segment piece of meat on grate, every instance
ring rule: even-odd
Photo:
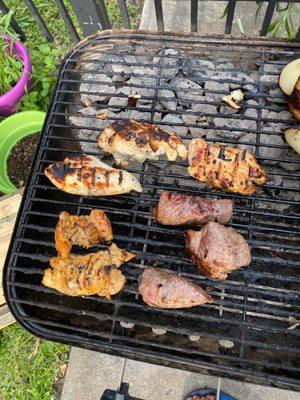
[[[261,185],[265,184],[268,178],[266,173],[258,164],[253,155],[243,150],[226,146],[212,145],[200,138],[190,141],[188,157],[190,166],[188,168],[189,174],[199,181],[207,183],[210,186],[225,190],[229,192],[235,192],[247,195],[254,193],[256,189],[255,185]]]
[[[151,306],[161,308],[187,308],[207,303],[212,303],[213,301],[212,297],[203,289],[199,286],[188,280],[180,276],[152,267],[148,267],[143,271],[139,288],[141,294],[144,302]]]
[[[118,165],[123,166],[128,165],[128,160],[135,160],[139,162],[143,162],[147,159],[157,159],[165,153],[169,161],[174,161],[178,156],[185,160],[187,156],[187,149],[179,137],[174,133],[168,133],[156,125],[143,122],[139,122],[132,119],[127,119],[116,121],[103,130],[98,137],[98,144],[101,149],[113,155]]]
[[[73,244],[82,246],[88,249],[98,243],[112,240],[113,236],[111,224],[109,219],[103,210],[92,210],[90,215],[84,215],[80,216],[72,215],[65,211],[61,212],[59,220],[55,230],[55,243],[56,249],[61,257],[64,258],[68,258]]]
[[[119,248],[113,243],[108,250],[84,255],[80,255],[70,254],[69,258],[65,259],[58,257],[50,258],[50,264],[51,268],[45,270],[42,282],[45,286],[55,289],[67,295],[72,296],[94,295],[95,294],[109,298],[120,291],[124,285],[125,281],[125,277],[118,269],[123,263],[133,259],[135,255]]]
[[[224,227],[224,226],[214,222],[210,222],[199,231],[188,230],[186,234],[186,248],[191,257],[192,261],[196,264],[201,272],[205,275],[211,277],[218,278],[223,280],[227,278],[228,273],[241,267],[250,265],[251,260],[250,249],[246,240],[231,227]]]
[[[67,157],[61,162],[49,165],[45,170],[45,174],[53,184],[61,190],[68,193],[85,196],[107,196],[127,193],[133,190],[138,192],[142,192],[142,187],[136,178],[129,172],[113,168],[101,161],[96,157],[82,154],[74,157]]]
[[[160,196],[157,206],[153,211],[155,217],[158,223],[165,225],[169,225],[178,226],[182,225],[193,226],[201,225],[210,221],[214,221],[223,224],[228,223],[232,216],[233,210],[233,204],[232,200],[226,199],[204,199],[199,196],[189,195],[166,191],[164,191]]]

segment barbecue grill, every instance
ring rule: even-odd
[[[120,31],[111,30],[88,38],[79,43],[66,57],[60,69],[56,88],[43,130],[16,224],[5,267],[4,289],[7,302],[14,316],[25,328],[40,337],[85,348],[164,365],[296,390],[300,390],[299,335],[299,251],[299,158],[282,139],[282,127],[293,124],[284,96],[278,88],[278,73],[286,63],[299,56],[299,45],[286,41],[259,39],[241,39],[165,33]],[[125,169],[138,175],[144,193],[95,198],[69,195],[55,188],[42,172],[46,166],[71,154],[86,153],[99,156],[96,138],[102,126],[123,117],[131,117],[174,129],[186,143],[195,136],[201,135],[209,142],[238,146],[252,150],[271,180],[251,196],[242,196],[214,190],[188,176],[185,162],[147,161],[140,165],[131,165]],[[97,207],[106,211],[112,222],[117,245],[135,253],[137,258],[121,268],[128,281],[123,290],[110,301],[96,296],[82,297],[69,297],[41,285],[42,274],[48,265],[49,258],[55,255],[54,229],[62,209],[80,216]],[[212,197],[234,199],[234,215],[230,224],[246,237],[252,249],[252,262],[249,267],[232,272],[226,281],[204,278],[191,263],[184,250],[183,229],[160,226],[153,220],[152,211],[163,189]],[[154,309],[143,303],[138,291],[139,278],[143,268],[150,265],[176,272],[205,287],[215,300],[213,304],[182,310]],[[221,97],[237,86],[246,94],[243,109],[234,112],[221,103]],[[127,102],[131,92],[138,94],[136,104]],[[105,111],[109,113],[106,120],[99,118]]]

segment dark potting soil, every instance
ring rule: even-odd
[[[19,141],[12,149],[8,157],[7,162],[7,169],[8,175],[11,181],[17,188],[21,188],[25,183],[30,171],[31,164],[35,153],[40,132],[27,136]]]

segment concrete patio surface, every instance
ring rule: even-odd
[[[228,2],[226,1],[205,1],[198,4],[198,33],[205,34],[224,34],[226,21],[226,17],[221,19],[223,13]],[[191,4],[190,0],[166,0],[162,1],[165,30],[176,32],[190,32],[190,26]],[[254,22],[255,6],[253,9],[253,2],[237,2],[236,9],[233,25],[232,34],[240,34],[236,21],[240,18],[246,33],[250,35],[257,33],[258,29],[254,26]],[[157,27],[153,0],[145,0],[140,28],[148,30],[157,30]],[[261,27],[265,8],[263,6],[261,14],[257,19],[256,27]]]
[[[221,18],[228,2],[226,1],[201,1],[198,6],[198,33],[203,34],[224,34],[225,30],[226,18]],[[191,0],[163,0],[162,3],[165,30],[175,32],[190,32],[191,23],[190,19],[191,11]],[[232,35],[241,35],[237,22],[240,18],[246,35],[258,35],[263,21],[266,10],[267,4],[264,2],[255,22],[256,4],[252,1],[238,1],[236,5],[233,22],[232,31]],[[141,20],[140,29],[151,30],[157,30],[157,26],[155,14],[154,4],[153,0],[145,0]],[[300,4],[295,4],[292,19],[294,25],[297,26],[300,14]],[[283,28],[278,31],[278,36],[287,36]],[[275,12],[273,19],[277,16]]]
[[[61,400],[99,400],[105,389],[117,389],[120,383],[124,360],[123,358],[77,348],[73,347],[70,354],[70,359],[61,397]],[[147,400],[181,400],[183,395],[193,389],[205,386],[215,388],[217,387],[218,378],[212,376],[174,369],[131,360],[127,360],[123,381],[130,384],[130,395]],[[300,393],[241,382],[229,379],[221,379],[221,390],[233,396],[238,400],[300,400]]]

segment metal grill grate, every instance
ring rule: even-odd
[[[66,58],[61,68],[57,85],[16,226],[5,270],[5,290],[8,303],[19,322],[38,336],[83,347],[166,365],[284,387],[299,389],[299,331],[295,324],[299,318],[299,176],[300,159],[282,140],[282,127],[293,123],[287,111],[286,100],[277,88],[278,73],[286,63],[299,55],[299,46],[283,42],[206,38],[196,36],[121,32],[110,31],[83,41]],[[188,176],[185,162],[149,161],[127,169],[138,175],[144,189],[141,195],[132,194],[105,198],[92,198],[68,195],[52,186],[43,173],[44,168],[53,161],[61,160],[68,154],[80,153],[99,154],[95,141],[101,125],[128,115],[159,124],[167,129],[171,124],[186,142],[196,135],[203,135],[209,141],[251,148],[272,180],[252,196],[241,196],[210,189]],[[84,214],[96,207],[104,209],[112,220],[116,244],[137,254],[137,258],[122,268],[128,280],[124,290],[111,301],[96,297],[72,298],[42,286],[40,282],[50,257],[55,255],[53,232],[60,212],[65,209],[74,214]],[[252,248],[253,261],[250,267],[235,271],[223,282],[200,276],[185,254],[182,229],[160,226],[153,220],[152,209],[163,189],[235,199],[234,216],[230,224],[245,236]],[[138,281],[142,268],[153,265],[180,273],[207,288],[215,299],[214,303],[186,310],[164,310],[154,309],[144,304],[138,292]],[[245,91],[245,105],[241,112],[230,114],[228,108],[220,105],[220,98],[234,85]],[[142,95],[135,108],[125,103],[129,92],[117,89],[129,88]],[[198,84],[191,87],[175,86],[174,75]],[[97,113],[109,108],[108,121],[102,121],[93,114],[93,106]],[[166,115],[176,116],[182,120],[165,120]],[[203,114],[207,117],[197,121],[191,117]],[[113,98],[119,98],[117,105],[107,104]],[[176,91],[176,97],[170,97],[167,91]],[[91,106],[80,112],[84,106],[82,101]],[[160,102],[168,102],[168,110]]]

